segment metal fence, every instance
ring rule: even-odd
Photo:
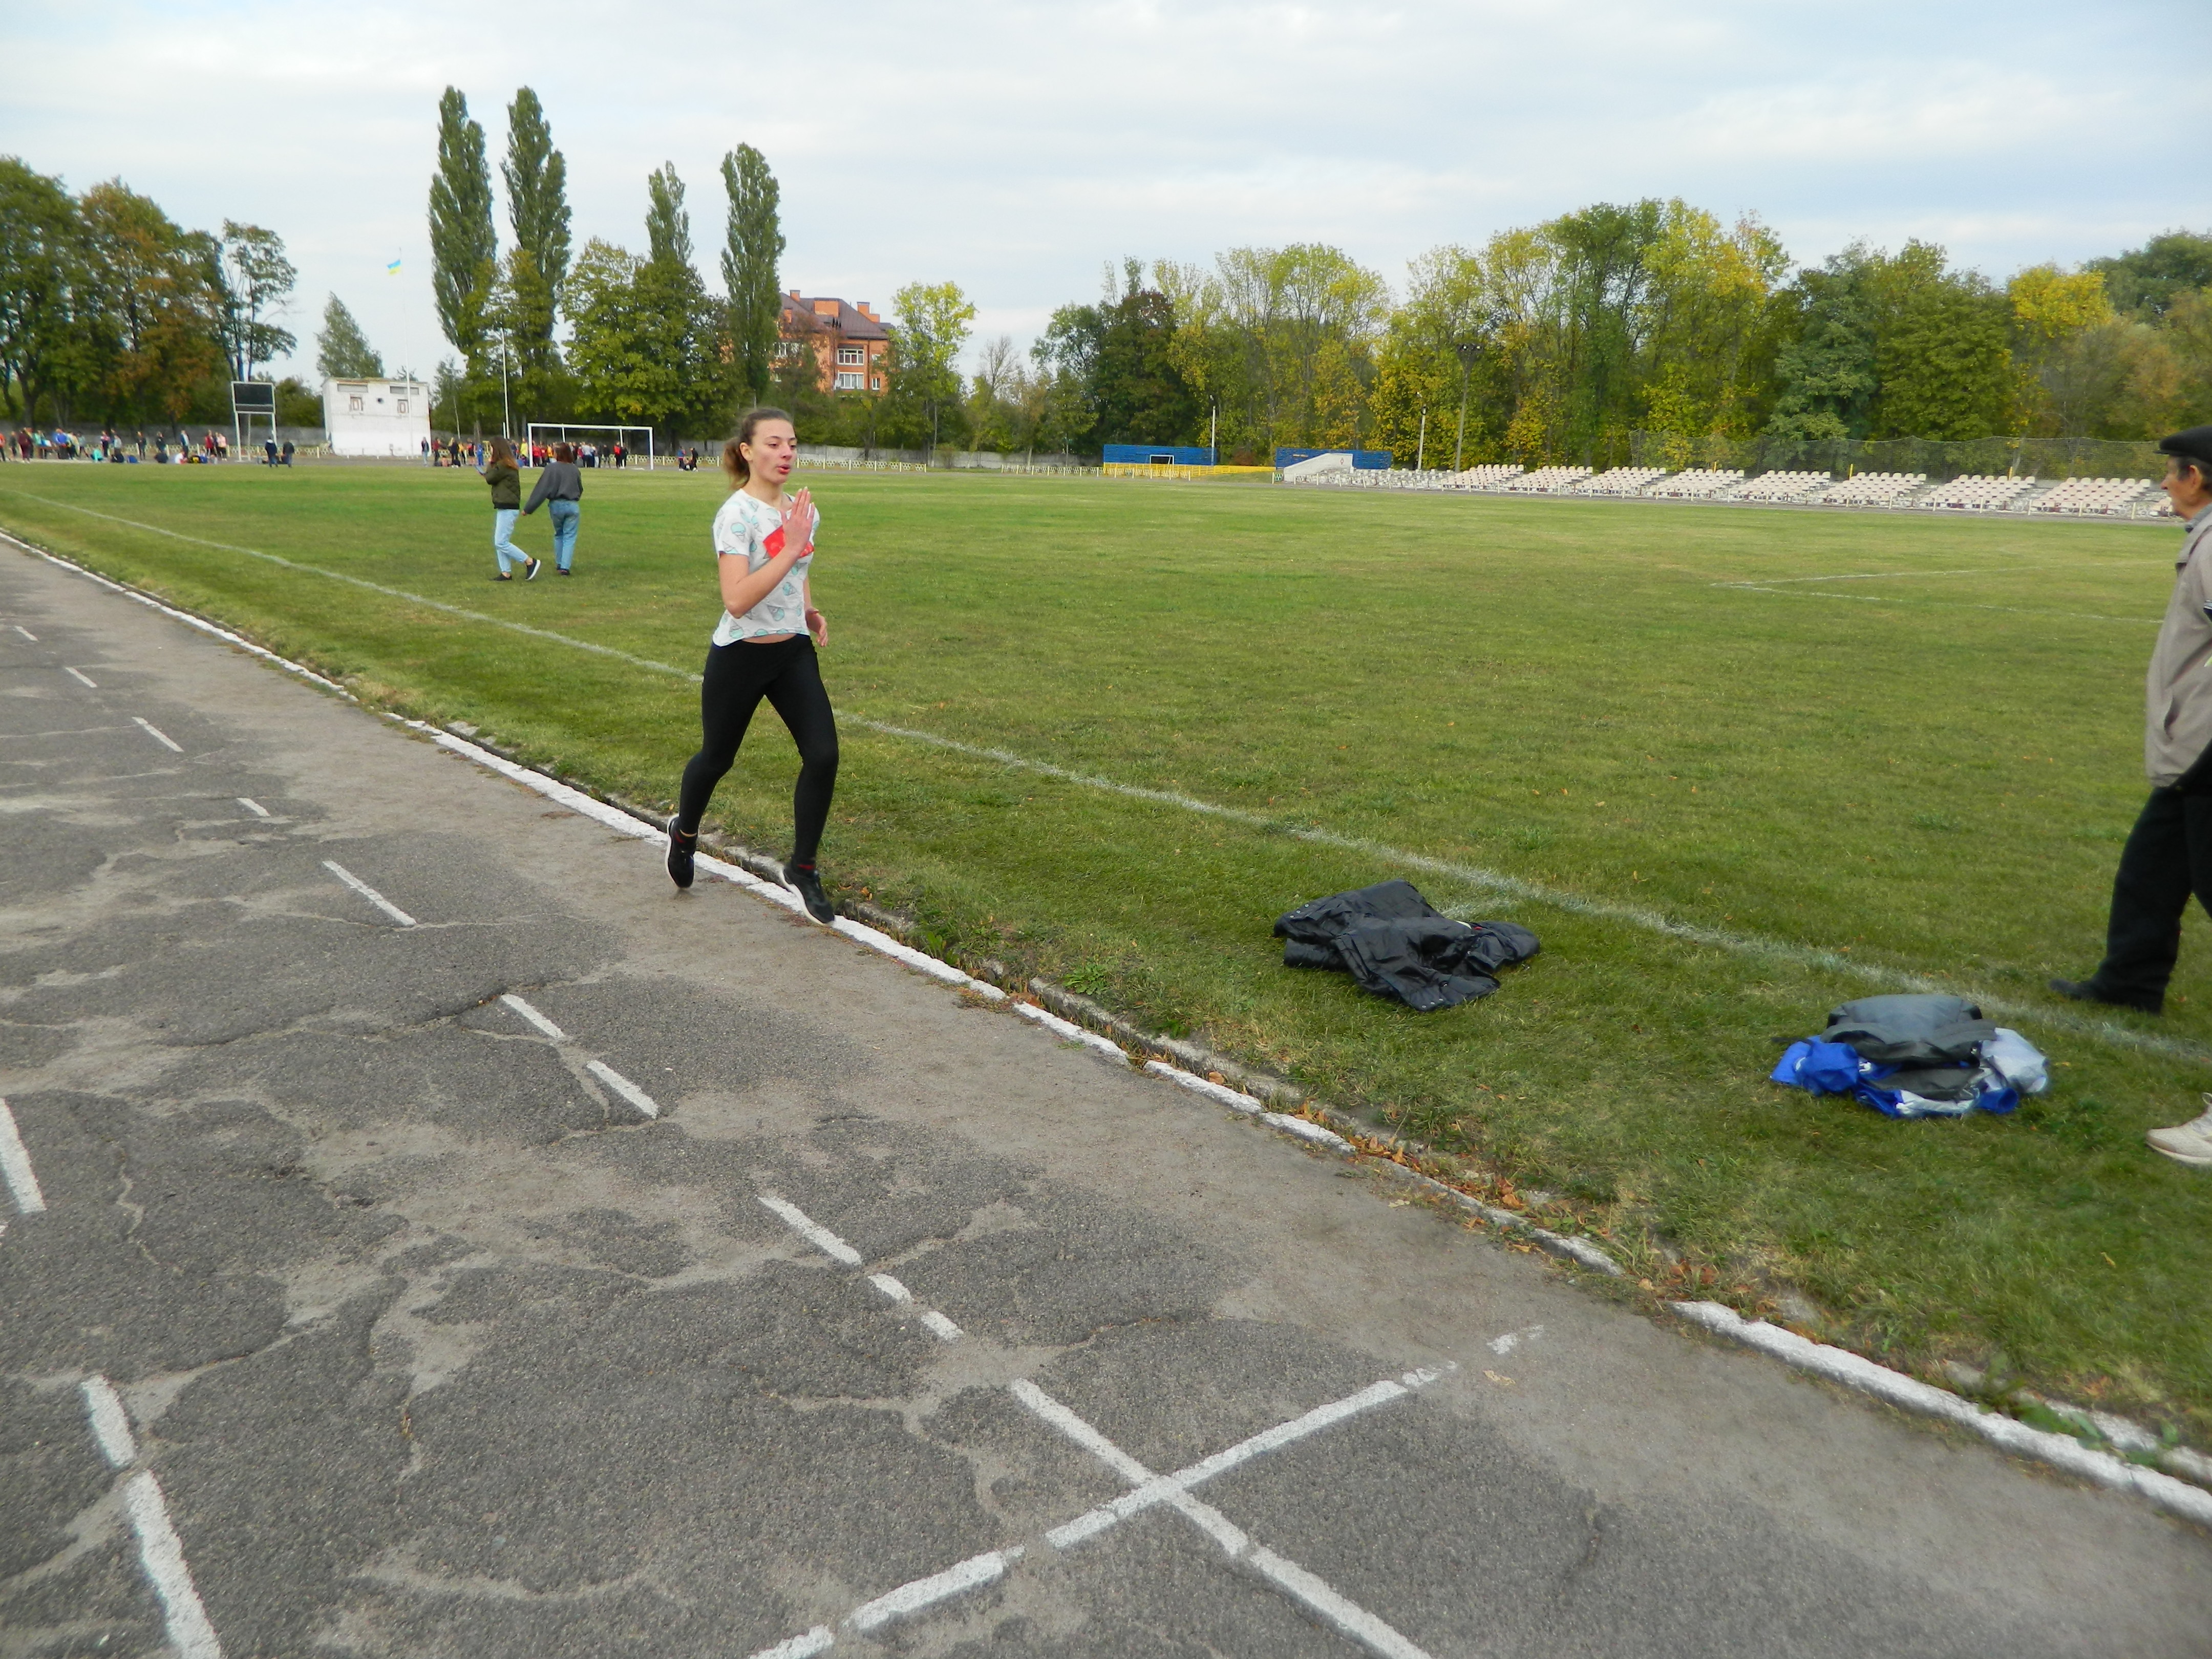
[[[2093,477],[2154,479],[2164,476],[2166,459],[2151,441],[1999,437],[1958,441],[1906,438],[1881,441],[1802,441],[1762,438],[1739,441],[1638,431],[1630,434],[1631,464],[1678,471],[1691,468],[1737,469],[1749,474],[1778,471],[1822,471],[1840,477],[1866,472],[1919,474],[1936,483],[1968,475],[2003,475],[2043,478]]]

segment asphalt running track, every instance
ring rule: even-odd
[[[2085,1489],[1639,1317],[1167,1082],[1129,1071],[717,882],[672,896],[650,847],[607,830],[69,573],[13,555],[0,568],[0,1653],[468,1656],[1044,1655],[2201,1655],[2212,1620],[2212,1544],[2127,1496]]]

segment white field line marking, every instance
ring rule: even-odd
[[[16,490],[27,499],[185,543],[252,556],[296,572],[312,574],[452,615],[566,645],[653,671],[696,679],[682,670],[606,647],[442,602],[344,573],[298,562],[261,550],[207,539]],[[74,562],[56,558],[55,563]]]
[[[565,1033],[553,1022],[521,997],[514,994],[503,994],[500,1000],[545,1036],[557,1042],[568,1041]]]
[[[184,752],[181,746],[143,717],[133,715],[132,720],[148,733],[173,751],[180,754]]]
[[[891,1275],[880,1273],[869,1275],[869,1282],[880,1292],[895,1304],[911,1304],[914,1299],[910,1291],[899,1280]]]
[[[128,1416],[116,1391],[104,1376],[95,1375],[86,1378],[81,1385],[92,1431],[104,1458],[112,1468],[121,1471],[137,1461],[137,1451]]]
[[[863,1634],[953,1596],[997,1581],[1024,1552],[1019,1546],[975,1556],[933,1575],[907,1583],[854,1610],[845,1622]]]
[[[222,1649],[195,1588],[160,1488],[152,1471],[143,1470],[125,1482],[125,1501],[139,1542],[142,1564],[163,1607],[167,1636],[179,1659],[220,1659]]]
[[[11,625],[17,633],[26,639],[37,643],[38,636],[19,624]]]
[[[96,683],[74,666],[64,665],[64,671],[88,689],[99,689]]]
[[[1712,584],[1717,588],[1773,596],[1827,601],[1852,602],[1903,607],[1966,609],[2045,618],[2056,621],[2090,621],[2153,628],[2162,625],[2160,617],[2124,617],[2075,611],[2048,607],[2009,606],[1987,603],[1932,599],[1911,595],[1886,596],[1797,590],[1746,582]]]
[[[1207,1477],[1188,1471],[1158,1478],[1073,1412],[1023,1378],[1011,1386],[1024,1405],[1138,1487],[1125,1498],[1047,1534],[1047,1540],[1060,1550],[1101,1533],[1125,1516],[1115,1510],[1141,1497],[1126,1513],[1161,1504],[1173,1509],[1207,1534],[1233,1560],[1249,1567],[1328,1626],[1382,1659],[1429,1659],[1425,1651],[1380,1619],[1338,1594],[1322,1579],[1260,1546],[1210,1505],[1191,1495],[1186,1484]],[[1406,1395],[1414,1380],[1433,1380],[1433,1372],[1408,1372],[1406,1383],[1382,1382],[1336,1404],[1339,1408],[1365,1399],[1358,1411]],[[1284,1432],[1334,1409],[1326,1407],[1243,1444],[1271,1439],[1278,1446],[1352,1413],[1345,1409],[1292,1435]],[[1234,1446],[1206,1462],[1218,1462],[1241,1449]]]
[[[1723,1304],[1678,1302],[1668,1304],[1680,1316],[1712,1332],[1778,1358],[1788,1364],[1876,1397],[1893,1406],[1958,1424],[2006,1450],[2039,1461],[2102,1486],[2136,1493],[2200,1525],[2212,1524],[2212,1492],[2089,1449],[2069,1436],[2040,1431],[1844,1350],[1815,1342],[1762,1321],[1747,1321]]]
[[[2079,1036],[2178,1059],[2203,1060],[2212,1056],[2203,1045],[2131,1030],[2107,1022],[1997,998],[1916,974],[1853,959],[1837,951],[1682,921],[1640,907],[1589,898],[1541,883],[1211,803],[1180,793],[1121,784],[1019,756],[876,720],[848,717],[848,724],[1087,787],[1158,804],[1439,875],[1492,892],[1741,955],[1768,957],[1901,991],[1966,995],[1989,1012],[2016,1021],[2035,1020]],[[665,831],[423,722],[405,721],[441,744],[623,833],[651,841]],[[1,532],[0,538],[224,640],[351,699],[342,686],[228,630]],[[422,599],[433,607],[696,683],[701,676],[585,641]],[[702,855],[698,866],[790,908],[802,908],[796,895],[724,861]],[[416,597],[251,550],[202,542],[410,599]],[[904,945],[842,918],[837,930],[904,960]],[[193,543],[198,539],[124,519],[112,520]],[[1005,994],[997,988],[969,978],[968,987],[994,1000]],[[91,514],[68,502],[51,505]]]
[[[657,1120],[661,1111],[657,1103],[635,1085],[601,1060],[593,1059],[586,1062],[585,1069],[648,1119]]]
[[[167,605],[154,597],[105,577],[76,562],[52,554],[0,532],[0,540],[56,566],[70,570],[117,592],[322,686],[349,701],[357,701],[343,686],[206,619]]]
[[[235,798],[238,803],[259,817],[266,819],[273,815],[251,798]]]
[[[817,1626],[805,1632],[756,1653],[750,1659],[809,1659],[833,1647],[835,1640],[834,1633],[826,1626]]]
[[[795,1206],[781,1198],[765,1194],[757,1194],[758,1201],[824,1254],[845,1266],[857,1267],[862,1265],[863,1259],[852,1247],[836,1235],[816,1223]]]
[[[27,1148],[19,1133],[17,1124],[4,1099],[0,1097],[0,1180],[3,1180],[18,1213],[40,1213],[47,1208]]]
[[[2108,572],[2112,567],[2103,563],[2072,562],[2055,564],[2033,563],[1969,569],[1844,573],[1800,576],[1713,581],[1711,586],[1742,588],[1771,587],[1839,582],[2015,574],[2026,570],[2092,569]]]
[[[942,1313],[933,1310],[921,1314],[920,1322],[940,1340],[951,1341],[959,1340],[963,1334],[961,1328]]]
[[[363,881],[334,861],[325,859],[322,864],[345,884],[365,897],[401,927],[410,927],[417,925],[416,919],[390,902]]]

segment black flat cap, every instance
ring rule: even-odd
[[[2178,459],[2197,463],[2212,476],[2212,425],[2199,425],[2178,432],[2160,440],[2156,447],[2161,453]]]

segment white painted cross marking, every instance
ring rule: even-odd
[[[124,1497],[139,1544],[142,1564],[163,1607],[167,1635],[180,1659],[221,1659],[221,1648],[194,1585],[159,1486],[152,1471],[141,1471],[125,1482]]]
[[[600,1060],[594,1059],[586,1062],[586,1070],[605,1085],[626,1102],[649,1119],[658,1119],[661,1111],[656,1102],[636,1085]]]
[[[38,636],[19,624],[13,624],[15,630],[27,640],[37,642]]]
[[[137,1461],[137,1452],[128,1417],[116,1390],[104,1376],[95,1375],[86,1378],[81,1386],[93,1433],[104,1457],[113,1469],[125,1469]]]
[[[89,689],[99,689],[96,683],[75,667],[64,665],[64,672]]]
[[[932,1310],[923,1313],[920,1322],[923,1327],[942,1340],[950,1341],[960,1340],[963,1334],[960,1327],[940,1312]]]
[[[501,1000],[528,1023],[549,1038],[556,1042],[566,1042],[567,1038],[562,1030],[524,999],[514,994],[503,994]]]
[[[236,798],[239,804],[245,807],[258,817],[266,819],[272,816],[268,811],[251,798]]]
[[[390,902],[367,884],[333,860],[325,860],[322,864],[345,884],[365,897],[401,927],[410,927],[417,925],[416,919]]]
[[[180,754],[184,752],[181,746],[143,717],[132,716],[133,721],[158,741],[173,751]]]
[[[751,1659],[809,1659],[833,1647],[835,1640],[834,1633],[826,1626],[817,1626],[807,1632],[756,1653]]]
[[[1334,1630],[1382,1659],[1430,1659],[1426,1653],[1389,1625],[1343,1596],[1311,1572],[1258,1545],[1220,1513],[1192,1495],[1188,1488],[1243,1462],[1409,1392],[1437,1374],[1417,1370],[1400,1382],[1382,1382],[1264,1432],[1172,1475],[1156,1476],[1072,1411],[1023,1378],[1012,1384],[1012,1392],[1030,1410],[1104,1462],[1136,1490],[1045,1534],[1054,1547],[1064,1550],[1104,1531],[1128,1516],[1160,1504],[1173,1509],[1205,1531],[1233,1560],[1248,1566]]]
[[[42,1212],[46,1207],[27,1148],[20,1135],[15,1121],[4,1099],[0,1099],[0,1181],[3,1181],[18,1212],[27,1214]]]
[[[857,1267],[862,1265],[863,1258],[848,1243],[810,1218],[796,1206],[778,1197],[763,1194],[757,1194],[759,1202],[779,1217],[817,1248],[844,1266]]]
[[[1494,1354],[1502,1357],[1510,1352],[1523,1342],[1534,1340],[1544,1334],[1545,1326],[1539,1324],[1520,1330],[1504,1334],[1489,1341],[1486,1345]]]
[[[869,1282],[893,1303],[909,1305],[914,1300],[911,1293],[901,1281],[889,1274],[872,1274]]]

